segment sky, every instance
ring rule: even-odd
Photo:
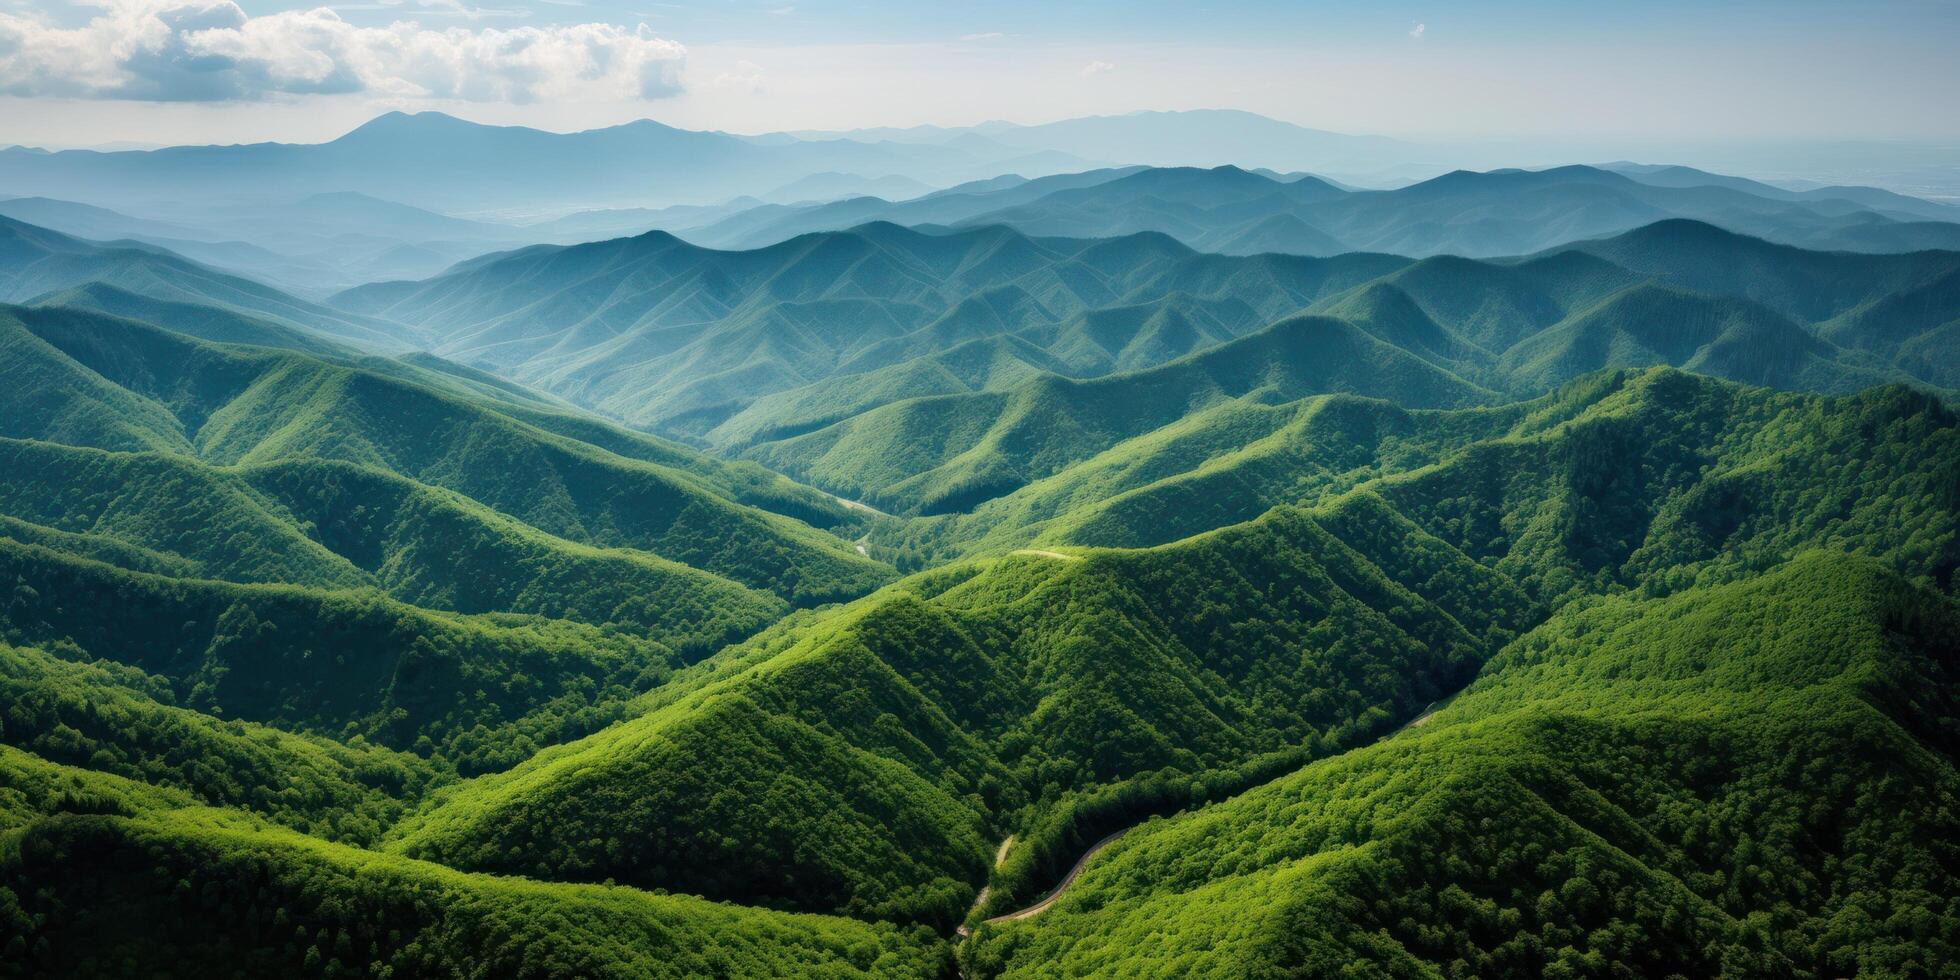
[[[58,146],[326,140],[387,109],[438,109],[464,118],[566,131],[648,118],[687,128],[748,132],[1054,119],[1144,109],[1240,108],[1319,129],[1423,139],[1641,141],[1960,140],[1960,1],[1942,0],[1668,2],[1553,0],[1346,3],[1057,0],[945,3],[928,0],[709,0],[360,0],[322,5],[310,0],[0,0],[0,143]]]

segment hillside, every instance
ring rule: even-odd
[[[633,720],[444,793],[396,831],[406,853],[478,869],[520,872],[538,861],[576,877],[672,888],[686,880],[714,897],[947,924],[972,899],[991,834],[1018,833],[1022,855],[993,876],[996,901],[1027,897],[1081,846],[1138,817],[1236,793],[1310,759],[1362,744],[1442,696],[1548,611],[1601,594],[1666,595],[1744,579],[1823,544],[1880,557],[1932,588],[1949,589],[1960,559],[1952,485],[1956,419],[1938,403],[1895,389],[1850,399],[1776,395],[1667,371],[1599,378],[1503,412],[1434,413],[1430,439],[1445,443],[1442,465],[1412,464],[1364,482],[1286,478],[1296,494],[1256,519],[1146,548],[1018,551],[921,574],[855,603],[726,651],[638,704]],[[1884,448],[1859,475],[1822,476],[1867,453],[1866,432]],[[1847,513],[1837,507],[1856,481],[1859,504]],[[863,862],[884,848],[910,859]]]
[[[1375,746],[1316,764],[1227,803],[1139,828],[1107,850],[1049,912],[1024,922],[985,926],[961,956],[967,976],[1020,976],[1059,970],[1157,976],[1284,975],[1335,968],[1417,971],[1436,963],[1479,974],[1590,973],[1612,964],[1638,972],[1767,973],[1802,976],[1934,972],[1951,954],[1956,920],[1952,812],[1933,801],[1953,794],[1953,660],[1960,614],[1951,598],[1908,585],[1875,562],[1812,554],[1757,578],[1665,599],[1613,599],[1560,613],[1494,658],[1465,693],[1421,724]]]
[[[818,485],[831,486],[888,510],[926,514],[965,510],[1083,459],[1123,439],[1151,431],[1219,400],[1244,397],[1281,401],[1330,390],[1395,399],[1417,407],[1459,407],[1494,399],[1494,395],[1366,334],[1345,321],[1309,317],[1284,320],[1256,334],[1147,371],[1087,381],[1039,376],[1007,392],[911,399],[891,403],[820,430],[747,450],[749,457]]]
[[[0,812],[11,835],[0,869],[20,897],[6,903],[10,965],[55,974],[97,974],[166,954],[171,967],[193,975],[227,970],[310,975],[366,970],[416,976],[469,964],[490,972],[669,977],[779,974],[800,971],[924,978],[943,975],[948,953],[920,931],[833,917],[792,915],[600,885],[565,885],[470,874],[306,837],[109,775],[57,765],[0,745],[0,785],[27,799]]]
[[[17,437],[49,439],[113,450],[159,449],[219,466],[263,466],[290,460],[325,459],[376,469],[447,491],[569,544],[647,551],[802,603],[870,589],[884,574],[838,539],[787,519],[750,509],[694,473],[620,454],[531,424],[483,403],[356,367],[285,352],[208,345],[129,321],[64,310],[26,310],[7,335],[27,353],[9,364],[57,379],[77,394],[58,405],[46,405],[50,382],[8,388],[29,403],[10,413]],[[507,479],[513,471],[532,475],[522,482]]]
[[[581,880],[607,877],[670,889],[683,880],[715,897],[950,924],[966,908],[991,846],[981,831],[1027,805],[1045,810],[1089,789],[1164,769],[1198,773],[1300,743],[1333,746],[1452,687],[1483,655],[1481,645],[1524,610],[1463,605],[1505,587],[1471,564],[1451,561],[1412,528],[1343,547],[1356,517],[1341,512],[1281,517],[1156,552],[1095,554],[1076,561],[1029,555],[879,594],[754,652],[728,651],[725,675],[664,699],[640,718],[544,756],[504,777],[460,787],[402,830],[406,853],[477,868],[507,870],[539,859]],[[1296,660],[1340,630],[1354,636],[1301,665]],[[590,832],[624,825],[618,849],[593,839]],[[1043,615],[1055,607],[1081,610],[1068,618]]]
[[[583,735],[617,718],[627,701],[681,666],[770,624],[792,607],[860,595],[891,577],[840,539],[757,504],[851,528],[861,519],[828,498],[744,466],[721,463],[471,376],[333,350],[331,359],[274,347],[214,345],[135,321],[70,307],[7,308],[1,320],[7,429],[0,441],[0,557],[11,583],[3,639],[130,673],[130,715],[157,718],[155,743],[121,746],[117,728],[12,718],[7,731],[27,740],[50,725],[106,741],[101,751],[61,759],[100,762],[128,751],[138,772],[168,771],[208,715],[412,752],[433,767],[417,777],[505,768],[545,744]],[[296,810],[233,776],[201,771],[186,784],[212,804],[253,806],[310,831],[373,837],[414,795],[354,796],[328,786],[317,810]],[[168,306],[199,323],[292,336],[202,307]],[[48,691],[70,684],[36,666]]]

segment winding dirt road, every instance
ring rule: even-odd
[[[1133,826],[1118,831],[1098,841],[1087,849],[1058,884],[1033,904],[1021,909],[983,920],[983,924],[996,924],[1032,918],[1051,907],[1082,872],[1087,864],[1103,850],[1134,828]],[[1420,727],[1430,720],[1439,708],[1454,699],[1453,695],[1440,701],[1430,702],[1418,715],[1391,732],[1375,740],[1379,742],[1413,728]],[[1015,837],[1011,835],[1002,841],[996,856],[996,868],[1003,862]],[[1079,557],[1050,552],[1023,550],[1014,553],[1038,554],[1066,560],[1080,560]],[[973,908],[980,908],[990,894],[990,886],[985,886],[975,900]],[[963,924],[956,931],[959,936],[968,937],[972,932]]]
[[[1025,908],[986,919],[985,923],[992,924],[1027,919],[1039,914],[1051,906],[1073,882],[1092,859],[1102,850],[1127,833],[1131,828],[1124,828],[1100,840],[1085,851],[1063,879],[1049,892],[1035,903]]]
[[[1032,549],[1019,549],[1011,553],[1018,555],[1032,555],[1046,557],[1070,562],[1082,560],[1081,556],[1067,554],[1048,550]]]

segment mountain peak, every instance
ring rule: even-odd
[[[406,112],[397,110],[381,114],[343,135],[342,140],[364,135],[391,134],[431,131],[456,128],[489,128],[448,114],[436,111]]]

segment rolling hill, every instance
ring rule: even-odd
[[[892,576],[838,538],[766,507],[850,529],[863,519],[829,498],[752,467],[722,463],[513,390],[416,362],[210,342],[92,310],[57,306],[0,308],[6,427],[0,438],[0,557],[12,585],[3,638],[134,675],[129,711],[191,739],[204,715],[411,752],[423,783],[443,773],[491,771],[613,720],[631,696],[728,642],[759,631],[795,607],[863,594]],[[379,820],[399,816],[408,796],[352,796],[332,788],[308,810],[214,772],[185,781],[206,801],[293,817],[305,831],[337,826],[372,839]],[[294,340],[273,325],[207,308],[151,304],[90,286],[84,292],[187,318],[220,333]],[[162,743],[132,751],[137,769],[184,764]],[[8,723],[23,738],[55,726],[26,727],[25,714]],[[114,732],[93,721],[82,729],[113,742]]]
[[[1952,795],[1953,650],[1960,618],[1952,597],[1909,585],[1875,562],[1812,554],[1755,579],[1658,599],[1617,598],[1557,615],[1494,658],[1465,693],[1420,725],[1372,747],[1321,762],[1217,807],[1140,827],[1108,850],[1049,912],[1022,922],[984,926],[961,960],[967,976],[1022,976],[1056,970],[1148,976],[1284,975],[1337,969],[1418,970],[1443,962],[1477,974],[1588,973],[1610,964],[1637,972],[1836,974],[1933,971],[1951,952],[1954,884],[1951,811],[1931,801]],[[1907,909],[1930,929],[1853,909]]]

